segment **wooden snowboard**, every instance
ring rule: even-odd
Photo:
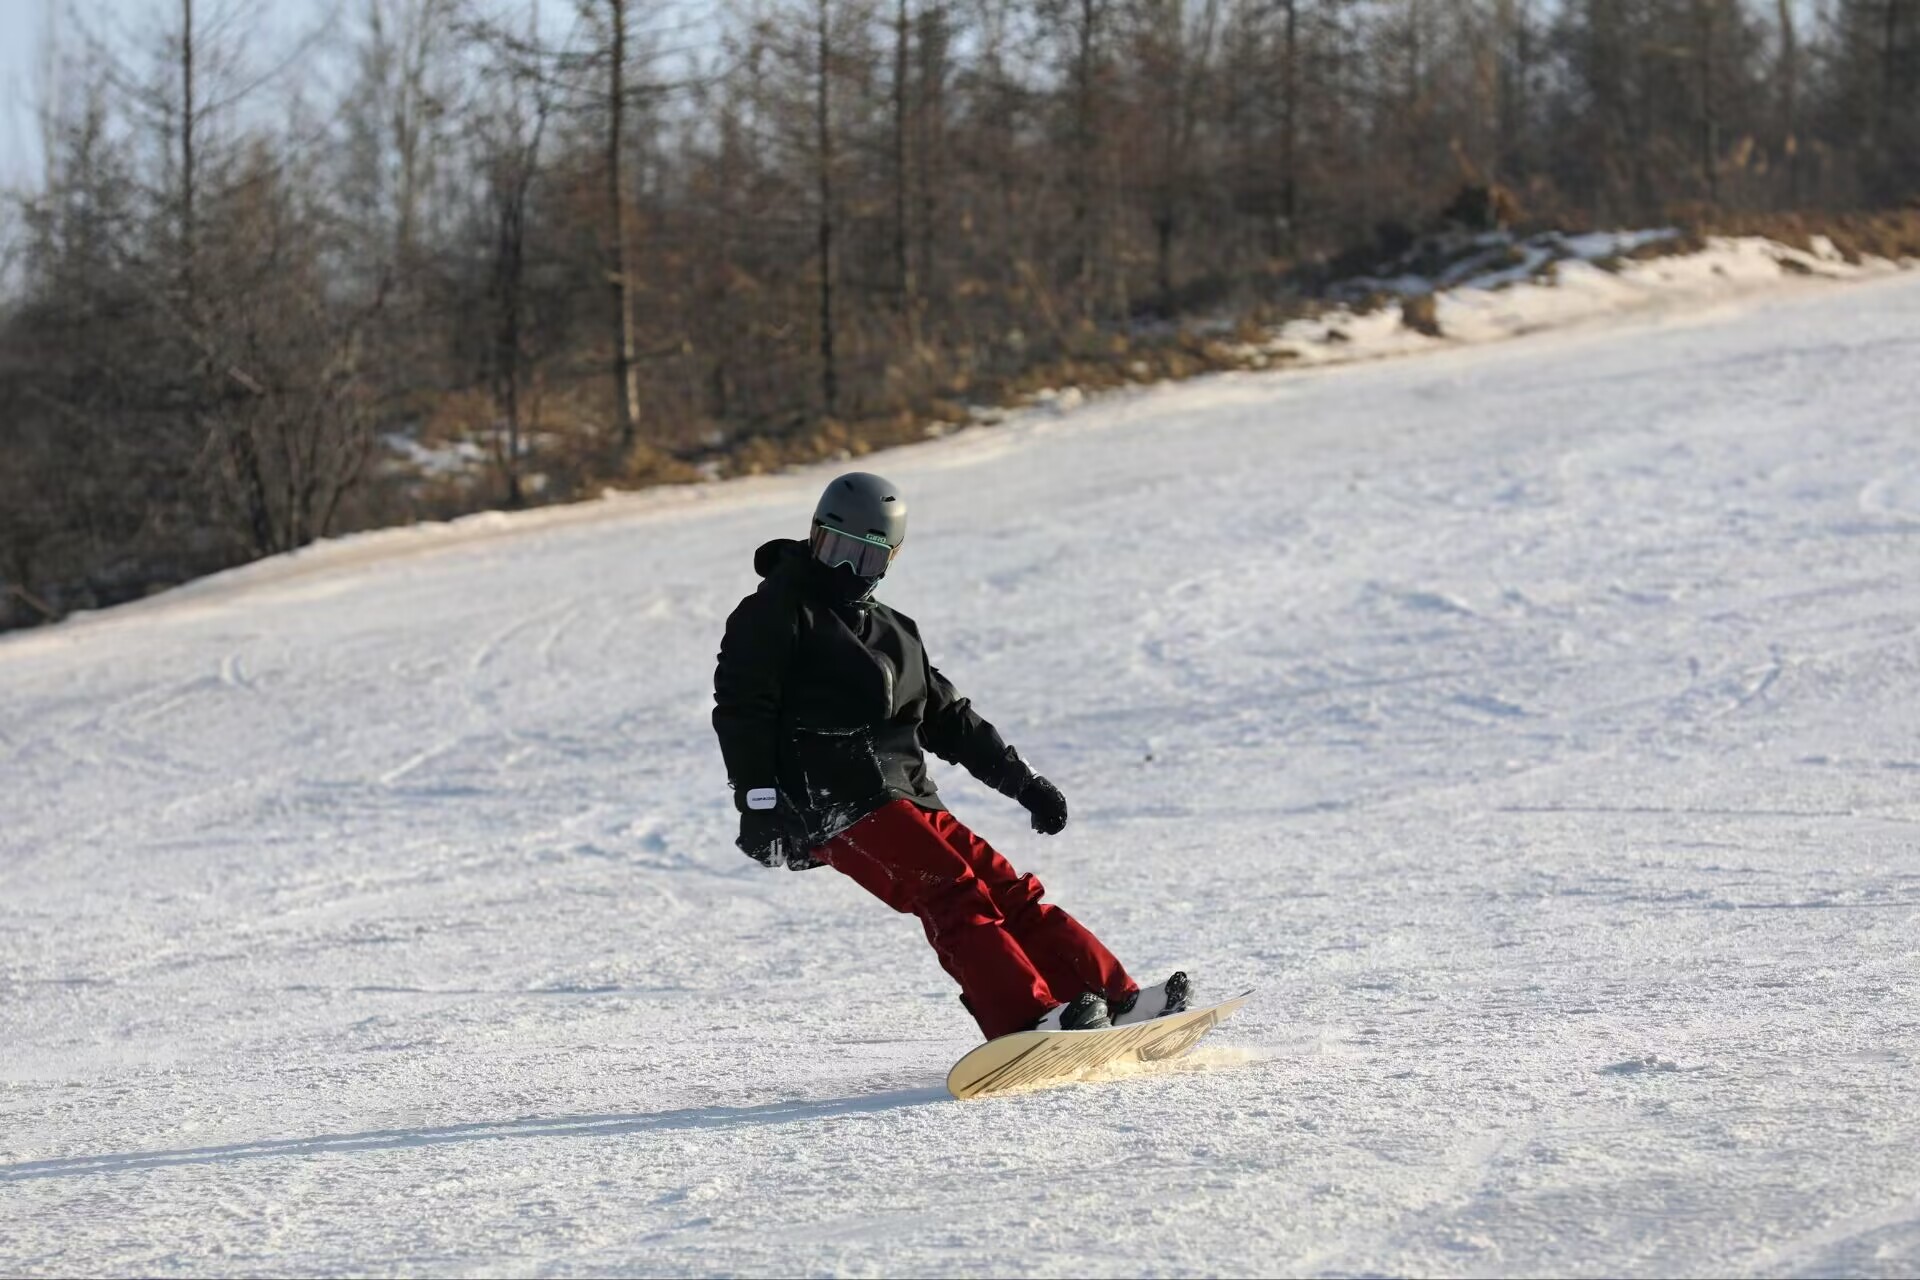
[[[946,1085],[955,1098],[963,1099],[1065,1081],[1086,1070],[1122,1063],[1162,1060],[1182,1054],[1209,1031],[1241,1007],[1253,992],[1249,991],[1221,1003],[1184,1011],[1137,1024],[1094,1030],[1017,1032],[996,1038],[971,1050],[950,1071]]]

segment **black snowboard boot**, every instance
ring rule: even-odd
[[[1034,1030],[1093,1030],[1106,1028],[1112,1025],[1106,1000],[1096,992],[1084,992],[1071,1001],[1057,1006],[1039,1019],[1034,1026]]]
[[[1109,1012],[1113,1025],[1119,1026],[1142,1022],[1186,1009],[1190,994],[1189,981],[1184,971],[1176,971],[1165,982],[1140,989],[1129,997],[1110,1003]]]

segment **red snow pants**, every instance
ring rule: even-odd
[[[1065,910],[1043,901],[1044,888],[1033,875],[1019,875],[1003,856],[946,811],[928,811],[903,798],[889,803],[812,852],[896,910],[918,917],[944,968],[960,986],[966,1004],[988,1039],[1026,1028],[1053,1007],[1091,990],[1115,1001],[1138,989],[1112,952]]]

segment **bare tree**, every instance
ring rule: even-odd
[[[815,113],[815,137],[817,192],[816,224],[818,247],[818,341],[821,399],[824,414],[831,419],[839,408],[839,376],[835,346],[836,326],[834,280],[834,244],[835,218],[833,177],[834,157],[831,99],[833,56],[830,27],[830,0],[816,0]]]
[[[1066,53],[1068,114],[1066,183],[1070,208],[1070,256],[1067,277],[1076,293],[1076,303],[1085,317],[1091,317],[1098,308],[1098,281],[1102,258],[1101,174],[1102,144],[1101,94],[1109,0],[1043,0],[1046,18],[1062,35]]]
[[[1698,88],[1698,162],[1708,200],[1717,203],[1719,199],[1719,167],[1720,127],[1719,108],[1715,93],[1716,48],[1719,40],[1722,0],[1693,0],[1693,14],[1696,30],[1694,56],[1695,77]]]
[[[493,319],[488,352],[488,381],[495,412],[491,454],[502,479],[505,505],[519,508],[525,501],[522,472],[524,457],[523,394],[527,314],[527,267],[531,194],[539,169],[540,155],[555,102],[555,83],[531,16],[526,36],[516,40],[482,26],[475,30],[489,53],[485,95],[473,121],[479,162],[483,166],[492,260],[487,294]]]
[[[920,267],[914,281],[916,292],[941,288],[935,268],[946,229],[939,224],[940,195],[945,167],[945,113],[952,31],[950,16],[944,3],[925,3],[917,20],[915,105],[914,115]],[[916,305],[912,341],[920,341],[920,311]]]
[[[1279,154],[1281,169],[1280,192],[1280,215],[1289,249],[1293,244],[1298,218],[1298,155],[1300,112],[1300,90],[1299,0],[1281,0],[1284,13],[1282,57],[1282,127]]]
[[[622,177],[622,161],[626,141],[624,131],[627,103],[627,0],[606,0],[609,26],[607,66],[605,162],[608,200],[609,282],[613,312],[614,375],[619,444],[623,453],[630,451],[637,437],[640,406],[627,224],[626,192]]]
[[[15,254],[0,278],[0,625],[115,599],[353,526],[580,494],[600,485],[766,466],[912,435],[917,415],[999,395],[1057,361],[1131,360],[1138,302],[1169,320],[1259,306],[1343,269],[1365,269],[1447,215],[1476,226],[1509,185],[1536,220],[1580,225],[1674,220],[1700,211],[1893,206],[1920,196],[1920,0],[1028,0],[743,0],[727,8],[570,0],[565,40],[536,17],[537,0],[354,0],[332,57],[275,57],[261,48],[263,0],[168,0],[156,45],[78,34],[79,56],[48,78],[45,179],[16,204]],[[490,467],[410,469],[399,449],[446,458],[478,449]]]
[[[896,0],[894,28],[893,101],[894,129],[894,229],[893,248],[897,304],[903,316],[910,319],[915,314],[917,286],[909,250],[911,235],[909,219],[911,177],[909,159],[910,118],[909,103],[909,0]]]
[[[1778,79],[1780,87],[1780,116],[1778,135],[1788,174],[1785,196],[1789,207],[1796,207],[1801,203],[1803,191],[1803,172],[1799,93],[1800,81],[1800,54],[1793,0],[1776,0],[1776,17],[1779,33]]]

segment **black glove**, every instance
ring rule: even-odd
[[[1065,798],[1058,788],[1042,776],[1034,775],[1019,792],[1017,800],[1031,815],[1032,827],[1037,832],[1050,835],[1060,832],[1066,825],[1068,814]]]
[[[791,870],[811,869],[825,864],[811,856],[808,842],[798,816],[782,799],[772,810],[742,809],[740,816],[740,829],[736,844],[745,854],[768,868],[784,866]]]

